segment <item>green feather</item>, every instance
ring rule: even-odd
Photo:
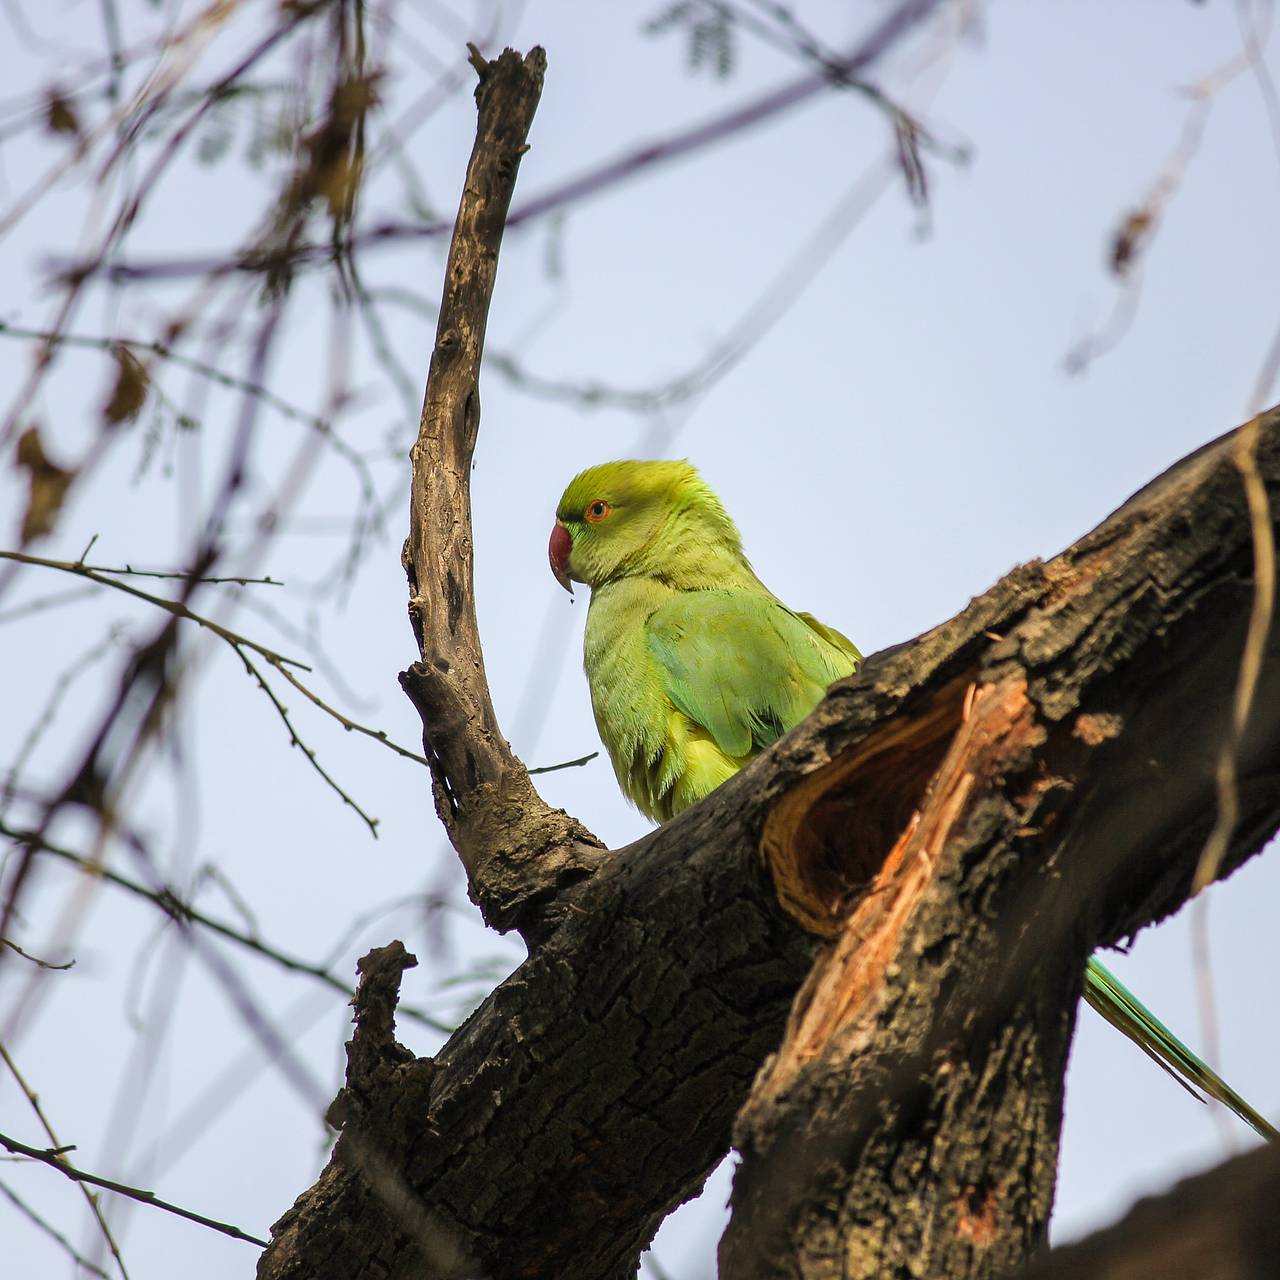
[[[1203,1102],[1193,1085],[1222,1103],[1264,1138],[1273,1141],[1280,1140],[1280,1133],[1204,1062],[1179,1041],[1096,957],[1089,960],[1086,968],[1084,998],[1102,1016],[1169,1072],[1189,1093]]]
[[[740,757],[769,745],[808,715],[833,681],[851,673],[855,664],[801,619],[769,596],[741,589],[684,592],[651,613],[645,624],[650,649],[660,665],[664,688],[677,710],[708,730],[718,746],[727,756]]]
[[[557,509],[557,521],[570,533],[569,576],[592,586],[585,638],[585,662],[597,724],[624,793],[648,816],[663,822],[713,790],[759,751],[809,714],[832,682],[853,672],[861,656],[845,636],[787,608],[759,581],[743,553],[739,532],[716,496],[688,462],[627,462],[592,467],[571,481]]]

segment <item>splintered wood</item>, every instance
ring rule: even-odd
[[[993,684],[949,687],[945,707],[934,707],[934,728],[946,710],[953,732],[945,754],[920,795],[919,802],[843,922],[830,948],[820,957],[793,1010],[786,1037],[767,1078],[757,1083],[757,1096],[779,1092],[802,1066],[819,1054],[839,1030],[872,1019],[884,995],[890,971],[905,942],[911,922],[936,875],[951,836],[962,833],[967,818],[989,788],[1042,734],[1028,697],[1025,678],[1020,671]],[[853,771],[845,763],[827,778],[852,779]],[[794,854],[785,865],[792,870],[797,864]],[[863,849],[852,856],[866,857]]]
[[[779,901],[788,914],[809,932],[825,937],[838,936],[853,904],[867,891],[882,869],[886,849],[911,820],[961,718],[970,676],[962,676],[941,687],[926,706],[884,722],[870,739],[807,776],[783,796],[766,818],[761,837],[761,853],[771,872]]]

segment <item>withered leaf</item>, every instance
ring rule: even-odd
[[[1128,214],[1114,235],[1111,247],[1110,266],[1114,274],[1123,278],[1126,274],[1143,248],[1156,219],[1150,209],[1143,207]]]
[[[102,410],[105,421],[112,426],[135,419],[145,404],[149,388],[149,376],[145,368],[126,346],[118,345],[113,349],[117,370],[114,386]]]
[[[78,116],[70,100],[58,89],[50,89],[46,102],[46,123],[50,132],[78,137],[82,134]]]
[[[75,471],[65,469],[50,461],[44,450],[37,427],[31,425],[17,441],[16,456],[17,466],[28,473],[29,491],[28,501],[21,531],[21,544],[25,546],[37,537],[52,531],[67,491],[75,477]]]

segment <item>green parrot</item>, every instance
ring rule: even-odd
[[[591,467],[572,479],[560,500],[549,546],[550,568],[570,594],[573,580],[591,586],[583,652],[595,720],[623,792],[643,813],[660,824],[705,796],[814,710],[832,683],[857,671],[862,654],[842,633],[784,605],[757,577],[744,554],[738,529],[713,491],[688,461],[624,461]],[[1096,959],[1088,960],[1084,998],[1197,1096],[1192,1084],[1218,1099],[1269,1140],[1280,1139],[1280,1133],[1180,1042]]]

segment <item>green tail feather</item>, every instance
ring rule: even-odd
[[[1084,997],[1098,1013],[1162,1066],[1197,1099],[1203,1102],[1193,1085],[1221,1102],[1263,1137],[1271,1141],[1280,1140],[1280,1132],[1247,1103],[1206,1064],[1177,1039],[1113,974],[1093,957],[1087,963]]]

